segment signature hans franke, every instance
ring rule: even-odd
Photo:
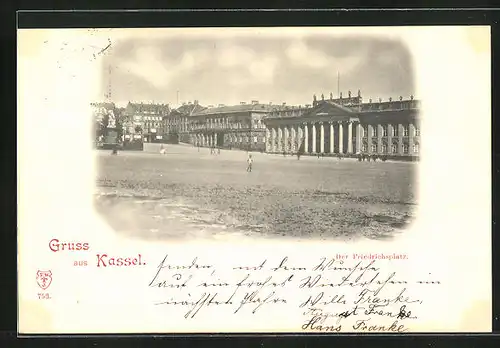
[[[237,315],[243,313],[264,317],[266,312],[280,310],[280,305],[295,309],[302,320],[296,331],[317,332],[373,332],[400,333],[407,332],[412,321],[418,320],[417,312],[423,301],[411,295],[409,289],[409,282],[395,272],[384,270],[384,264],[377,260],[344,260],[321,258],[311,266],[305,263],[292,265],[287,256],[273,263],[265,259],[253,266],[240,266],[230,267],[231,280],[218,276],[229,272],[218,272],[214,265],[203,263],[196,257],[190,263],[178,264],[170,261],[170,256],[166,255],[156,268],[148,286],[153,291],[158,292],[162,300],[155,302],[155,306],[173,306],[184,309],[184,319],[193,320],[206,310],[229,311],[229,314]],[[435,287],[440,282],[432,282]]]

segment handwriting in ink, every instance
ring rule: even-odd
[[[152,286],[156,287],[163,282],[161,280],[157,281],[161,272],[165,269],[168,270],[189,270],[208,269],[213,267],[210,265],[202,265],[198,264],[198,260],[196,256],[189,265],[171,265],[166,263],[168,255],[168,253],[158,266],[157,271],[154,277],[149,284],[150,288]]]
[[[366,323],[372,319],[368,318],[366,319],[357,320],[353,326],[353,329],[357,331],[380,332],[390,332],[401,333],[407,331],[407,330],[404,325],[399,325],[399,323],[396,319],[392,324],[388,326],[382,325],[370,325]]]
[[[257,306],[252,310],[252,314],[255,314],[258,309],[262,306],[266,304],[273,303],[273,304],[280,303],[288,303],[285,299],[277,297],[275,291],[273,291],[268,294],[261,296],[258,289],[258,291],[254,291],[250,293],[246,293],[244,297],[241,301],[240,305],[234,312],[235,314],[244,306],[248,304],[257,304]]]
[[[287,271],[304,271],[307,269],[304,267],[290,267],[286,265],[288,261],[288,257],[284,257],[280,263],[277,267],[271,268],[272,271],[284,270]]]

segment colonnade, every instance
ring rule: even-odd
[[[217,133],[207,134],[198,133],[196,134],[192,134],[191,137],[191,143],[196,146],[205,147],[213,147],[217,146],[218,142],[218,140]]]
[[[304,122],[300,124],[286,125],[267,126],[266,131],[266,151],[271,152],[280,153],[284,152],[289,153],[296,153],[302,144],[304,153],[342,153],[349,154],[361,151],[361,126],[359,122],[345,121],[330,121],[316,122]]]

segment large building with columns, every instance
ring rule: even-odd
[[[172,112],[165,119],[167,132],[179,132],[179,142],[191,143],[196,146],[207,147],[215,147],[237,149],[241,149],[253,151],[265,151],[265,127],[262,121],[264,117],[268,115],[274,107],[270,104],[261,104],[255,100],[250,103],[242,102],[238,105],[223,105],[203,107],[199,105],[197,101],[192,104],[193,108],[178,109]]]
[[[340,93],[339,98],[334,99],[331,93],[329,100],[322,95],[320,101],[314,95],[312,107],[282,108],[274,110],[263,118],[266,134],[266,153],[298,153],[314,155],[318,154],[354,156],[360,154],[386,156],[388,158],[414,160],[419,158],[420,140],[419,102],[412,97],[405,99],[401,97],[397,100],[381,101],[383,100],[363,102],[360,91],[356,96],[352,96],[350,91],[345,99]]]

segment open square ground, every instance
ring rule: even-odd
[[[389,238],[403,231],[415,216],[418,163],[396,162],[360,162],[350,159],[298,157],[252,153],[254,161],[252,172],[246,172],[247,152],[241,151],[221,150],[220,154],[211,154],[210,149],[179,145],[167,145],[167,154],[139,152],[121,152],[115,157],[108,151],[96,151],[97,168],[96,209],[117,233],[131,237],[152,240],[158,239],[211,238],[221,239],[231,236],[242,236],[254,238],[310,238],[355,240],[361,237],[380,239]]]

